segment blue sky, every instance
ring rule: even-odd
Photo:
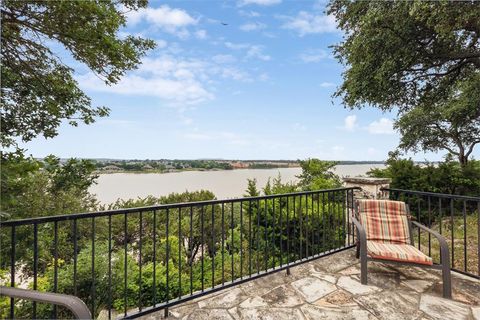
[[[172,158],[279,159],[301,159],[309,157],[340,160],[384,160],[398,143],[399,135],[392,130],[393,113],[384,113],[369,107],[358,110],[346,110],[339,100],[332,100],[332,94],[341,82],[342,67],[333,57],[329,46],[341,40],[342,34],[336,28],[334,19],[324,14],[325,2],[266,0],[240,0],[236,1],[151,1],[147,9],[128,13],[128,23],[119,35],[139,34],[157,41],[157,48],[147,54],[138,70],[130,72],[115,86],[107,87],[83,66],[75,63],[76,76],[81,88],[91,97],[94,105],[104,105],[111,108],[111,117],[100,119],[92,125],[75,127],[61,125],[59,137],[47,140],[39,138],[22,146],[37,157],[53,154],[63,157],[146,159]],[[441,154],[418,154],[413,157],[419,160],[440,160]]]

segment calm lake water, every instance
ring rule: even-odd
[[[112,203],[119,198],[124,199],[143,197],[150,195],[158,196],[167,195],[173,192],[195,191],[203,189],[212,191],[216,195],[218,199],[241,197],[244,193],[247,186],[247,179],[251,179],[256,178],[259,187],[263,187],[267,182],[269,178],[276,178],[280,172],[283,182],[295,182],[299,179],[295,177],[301,173],[301,168],[281,168],[277,169],[247,169],[216,171],[189,171],[159,174],[154,173],[148,174],[121,173],[107,174],[100,175],[97,181],[97,184],[91,187],[90,191],[97,195],[98,200],[104,204]],[[363,175],[372,168],[384,168],[383,164],[362,164],[358,165],[342,165],[336,166],[336,173],[341,176],[352,176]]]

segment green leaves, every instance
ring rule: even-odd
[[[24,1],[6,0],[1,3],[2,26],[1,35],[2,80],[1,97],[1,145],[5,147],[15,146],[18,138],[26,142],[40,135],[49,138],[56,136],[59,125],[64,120],[75,126],[80,122],[90,124],[98,117],[108,116],[108,107],[92,107],[90,99],[79,89],[77,81],[73,77],[74,68],[68,67],[51,48],[60,45],[76,60],[84,64],[107,84],[115,84],[127,71],[137,67],[142,56],[156,45],[152,40],[129,36],[124,39],[118,38],[118,31],[126,22],[125,13],[120,10],[122,4],[129,9],[136,10],[147,5],[146,0],[97,1]]]
[[[334,96],[343,98],[344,103],[350,107],[361,107],[366,104],[385,110],[390,110],[396,106],[405,111],[415,106],[422,101],[436,101],[454,82],[466,80],[480,68],[480,47],[478,41],[480,34],[480,20],[473,18],[480,16],[480,6],[473,2],[432,2],[410,1],[384,2],[354,2],[339,0],[332,0],[327,13],[335,15],[340,28],[346,33],[345,40],[334,47],[336,57],[348,67],[343,76],[345,81]]]

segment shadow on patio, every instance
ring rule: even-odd
[[[273,319],[277,320],[286,319],[440,319],[445,320],[480,319],[480,281],[454,272],[452,274],[453,300],[442,299],[441,275],[438,271],[405,266],[395,266],[374,262],[369,263],[369,286],[361,285],[359,279],[360,267],[353,248],[292,268],[290,276],[282,271],[170,308],[169,319]],[[146,316],[141,319],[157,319],[163,317],[163,311]]]

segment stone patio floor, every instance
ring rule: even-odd
[[[453,300],[442,299],[441,273],[436,270],[369,262],[368,271],[369,285],[361,285],[359,281],[360,267],[353,248],[292,268],[290,276],[283,271],[241,284],[171,308],[169,319],[270,319],[274,320],[293,319],[429,319],[453,320],[470,319],[480,320],[480,281],[452,272]],[[143,319],[161,319],[164,311],[143,317]]]

